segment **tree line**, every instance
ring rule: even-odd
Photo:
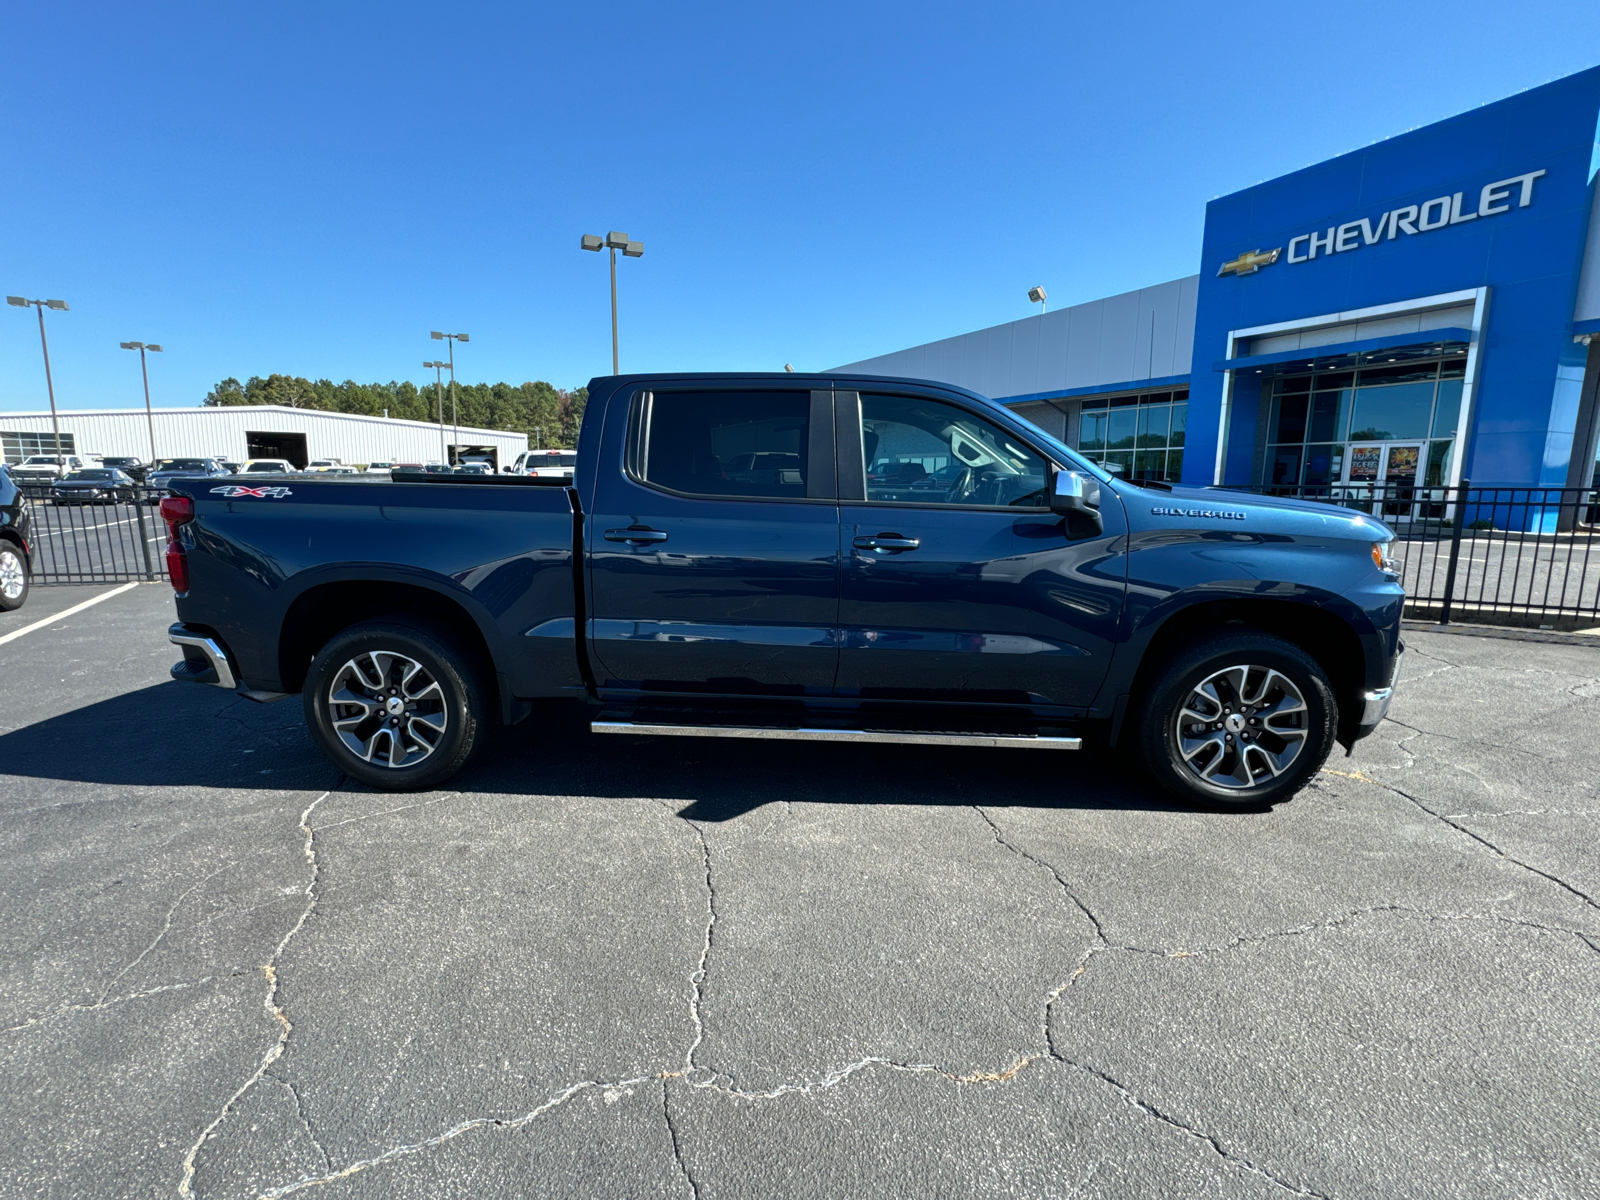
[[[205,406],[273,405],[367,415],[433,422],[440,420],[439,400],[435,384],[403,382],[360,384],[350,379],[342,383],[273,374],[266,377],[253,376],[243,383],[231,377],[218,383],[205,397]],[[547,382],[456,384],[456,402],[459,418],[453,411],[449,381],[443,387],[443,422],[526,434],[534,448],[575,447],[588,389],[563,390]]]

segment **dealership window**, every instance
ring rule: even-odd
[[[53,432],[6,432],[0,435],[0,450],[3,450],[4,461],[14,464],[22,462],[29,456],[55,453],[55,438]],[[60,454],[77,454],[74,434],[64,431],[60,436]]]
[[[1127,478],[1175,482],[1181,477],[1185,438],[1188,390],[1183,389],[1114,397],[1085,399],[1081,410],[1078,450],[1091,460]]]
[[[1263,483],[1272,486],[1323,486],[1341,483],[1418,483],[1437,487],[1448,480],[1462,401],[1467,347],[1459,342],[1435,343],[1299,361],[1281,366],[1272,382]]]

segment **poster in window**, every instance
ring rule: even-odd
[[[1382,451],[1382,446],[1358,446],[1351,449],[1350,459],[1349,482],[1371,482],[1377,480]]]
[[[1415,482],[1418,474],[1420,446],[1391,446],[1385,472],[1385,482]]]

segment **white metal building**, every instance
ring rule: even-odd
[[[153,413],[154,456],[151,423],[143,409],[59,410],[62,452],[83,455],[132,456],[140,458],[213,457],[234,461],[250,458],[284,458],[301,467],[311,459],[333,458],[348,464],[378,462],[440,463],[461,454],[488,454],[500,466],[509,465],[529,448],[525,434],[378,417],[274,406],[235,406],[155,409]],[[6,461],[14,463],[31,454],[51,452],[53,435],[50,412],[0,413],[0,441]]]

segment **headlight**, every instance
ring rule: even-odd
[[[1402,563],[1391,556],[1393,541],[1373,542],[1371,549],[1371,555],[1374,563],[1380,570],[1399,575]]]

